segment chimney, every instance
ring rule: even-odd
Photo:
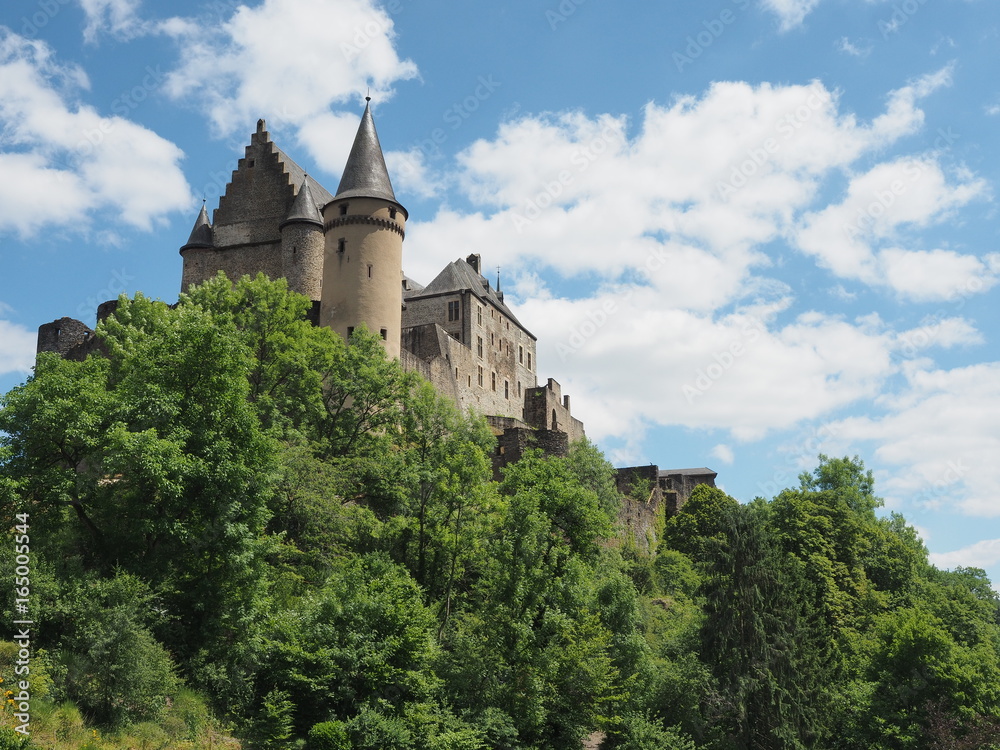
[[[481,256],[478,254],[470,254],[466,260],[467,262],[476,272],[481,274]]]

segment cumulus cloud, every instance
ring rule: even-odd
[[[1000,564],[1000,538],[990,540],[984,540],[955,551],[943,553],[933,553],[929,556],[932,564],[941,568],[951,569],[958,567],[967,567],[988,568]]]
[[[463,213],[446,207],[431,219],[410,221],[407,242],[407,275],[425,282],[456,255],[455,247],[474,247],[487,264],[509,268],[507,292],[525,322],[539,338],[539,361],[559,371],[565,389],[575,394],[594,437],[639,436],[646,427],[671,425],[726,430],[737,441],[753,440],[879,396],[902,365],[933,349],[975,344],[981,340],[973,322],[942,314],[911,331],[895,330],[875,315],[854,319],[803,308],[796,289],[774,277],[775,246],[796,247],[841,278],[890,289],[908,299],[935,300],[985,291],[999,263],[950,249],[907,247],[904,229],[940,222],[984,192],[983,182],[970,175],[947,173],[934,156],[885,157],[885,151],[924,125],[919,101],[948,83],[951,69],[945,68],[888,93],[884,110],[866,121],[843,109],[837,94],[820,83],[784,86],[720,81],[699,96],[680,97],[668,105],[650,103],[633,126],[623,116],[566,112],[522,117],[502,123],[494,138],[478,140],[459,155],[453,178],[477,210]],[[869,205],[872,192],[906,178],[905,190],[853,237],[841,227]],[[836,197],[845,172],[847,198]],[[971,273],[979,282],[973,290],[966,283]],[[855,295],[840,285],[841,298]]]
[[[179,164],[183,154],[174,144],[126,118],[130,108],[119,101],[124,113],[105,116],[93,107],[74,100],[77,93],[88,85],[86,76],[78,67],[61,64],[43,41],[28,40],[0,26],[0,126],[5,134],[0,159],[6,178],[0,186],[0,231],[13,230],[26,237],[45,225],[86,226],[96,212],[110,213],[119,222],[147,230],[172,211],[189,207],[192,198]],[[147,95],[160,83],[157,71],[147,71],[139,86]]]
[[[34,363],[37,336],[35,332],[30,331],[17,324],[7,320],[0,319],[0,375],[5,375],[13,373],[25,373],[29,372]],[[4,311],[1,307],[0,311]]]
[[[801,25],[807,15],[819,4],[820,0],[762,0],[762,6],[778,15],[781,31],[786,31]]]
[[[912,232],[945,221],[957,209],[986,194],[986,182],[963,173],[948,176],[934,156],[916,158],[905,157],[878,164],[866,172],[852,177],[843,201],[805,215],[791,237],[797,246],[839,277],[859,280],[871,285],[889,287],[902,296],[923,301],[945,299],[963,292],[975,278],[979,280],[980,290],[988,289],[996,280],[989,261],[943,249],[907,249],[896,244],[909,239]]]
[[[887,500],[929,508],[951,508],[970,515],[988,517],[1000,517],[1000,501],[994,489],[1000,484],[1000,467],[995,460],[1000,451],[1000,363],[985,363],[947,370],[927,368],[918,360],[905,367],[907,385],[897,395],[883,395],[879,401],[883,415],[849,418],[837,423],[838,434],[859,444],[874,441],[876,457],[882,465],[893,468],[892,475],[883,485]]]
[[[342,168],[343,139],[319,134],[320,123],[333,124],[335,133],[341,132],[345,115],[333,109],[348,104],[354,125],[346,142],[348,150],[357,124],[358,105],[368,86],[377,102],[390,97],[394,83],[417,76],[416,64],[399,58],[394,45],[395,36],[393,18],[375,0],[266,0],[255,8],[240,5],[231,17],[209,26],[187,18],[172,18],[160,24],[159,29],[177,42],[181,62],[167,77],[166,90],[173,99],[186,102],[206,113],[219,135],[241,132],[262,116],[273,130],[294,134],[324,168],[338,173]]]
[[[101,33],[107,33],[119,39],[130,39],[149,31],[151,26],[139,18],[138,11],[142,0],[79,0],[85,15],[86,23],[84,30],[84,40],[89,43],[95,43]]]

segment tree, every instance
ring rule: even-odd
[[[807,605],[812,598],[808,583],[794,559],[781,556],[755,508],[738,505],[729,509],[720,521],[724,536],[711,539],[706,560],[704,589],[706,617],[701,632],[701,654],[718,681],[717,722],[727,735],[726,746],[741,750],[760,748],[801,748],[814,746],[824,732],[825,704],[824,685],[827,675],[826,635]]]

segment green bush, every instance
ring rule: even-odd
[[[22,750],[30,747],[29,738],[25,737],[14,730],[9,728],[0,728],[0,750]]]
[[[331,721],[317,724],[313,726],[308,735],[306,750],[350,750],[351,746],[345,725],[338,721]]]

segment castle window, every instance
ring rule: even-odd
[[[483,356],[483,337],[477,337],[477,353],[480,358],[484,357]]]
[[[469,386],[471,389],[471,375],[469,375],[467,379],[468,388]]]
[[[522,389],[521,382],[517,380],[517,394],[519,398],[522,396]]]
[[[496,342],[495,341],[495,334],[491,332],[491,347],[494,347]]]
[[[456,366],[455,371],[455,379],[458,380],[459,378],[459,370]]]
[[[348,212],[349,203],[345,203],[340,206],[340,215],[342,216],[346,216]]]
[[[368,274],[368,278],[372,278],[372,272],[373,266],[369,263],[367,269]]]
[[[255,165],[255,160],[251,158],[252,159],[249,159],[247,164],[248,168],[253,168]]]
[[[551,429],[554,431],[558,429],[557,414],[554,408],[552,411]]]
[[[477,307],[478,325],[482,326],[483,320],[482,311],[482,307],[477,305]]]
[[[395,220],[397,215],[397,211],[395,208],[391,208],[390,207],[389,212],[390,219]]]
[[[346,248],[346,239],[340,238],[339,240],[338,238],[337,253],[341,253],[345,252]]]
[[[524,360],[524,355],[523,346],[519,345],[519,363],[523,364]]]
[[[448,301],[448,318],[449,322],[454,321],[458,321],[460,318],[460,301]]]
[[[491,389],[495,392],[497,389],[497,385],[496,381],[497,381],[496,373],[492,371],[491,376]]]
[[[527,369],[530,371],[532,367],[531,362],[531,354],[530,351],[527,355]]]
[[[354,331],[354,327],[350,325],[347,329],[347,335],[349,339],[352,336]]]
[[[509,400],[510,396],[509,381],[504,380],[504,386],[505,398]]]
[[[481,388],[483,385],[483,367],[479,365],[478,370],[478,384]]]

